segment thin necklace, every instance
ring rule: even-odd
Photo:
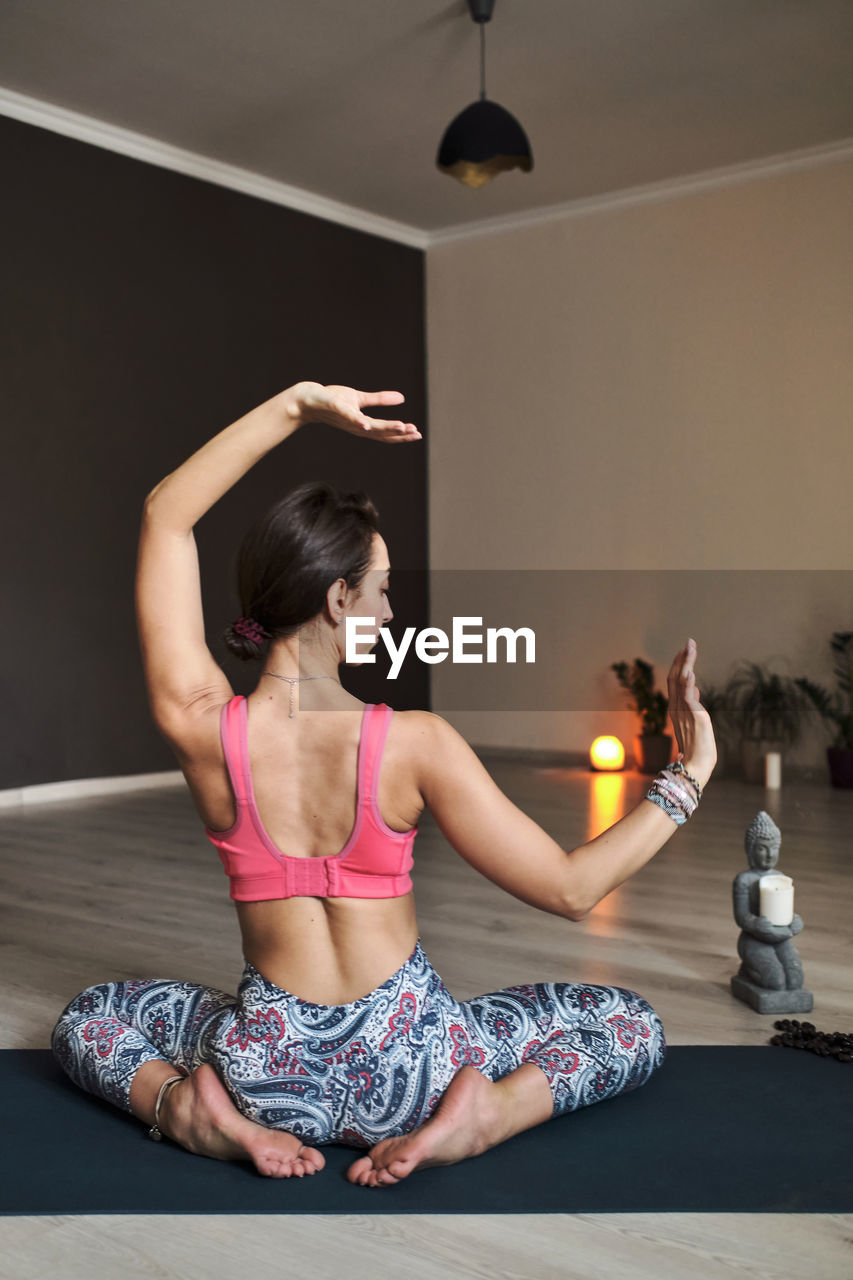
[[[261,675],[268,675],[288,683],[290,685],[289,702],[289,718],[293,718],[295,714],[294,709],[294,686],[298,683],[309,680],[313,680],[326,678],[331,679],[340,684],[340,681],[335,677],[327,675],[322,675],[306,677],[289,677],[268,671],[264,671]]]

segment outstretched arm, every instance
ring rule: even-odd
[[[567,852],[502,792],[467,743],[446,721],[430,713],[422,713],[418,766],[422,796],[443,834],[460,855],[478,871],[517,898],[537,908],[575,920],[582,920],[598,902],[647,863],[679,828],[663,810],[645,798],[614,825],[590,841]],[[716,750],[710,718],[700,702],[693,669],[697,647],[691,642],[675,657],[669,675],[669,710],[684,764],[704,788],[716,762]]]
[[[612,827],[584,845],[567,851],[500,790],[467,742],[447,722],[431,713],[425,713],[421,790],[426,804],[447,841],[478,872],[518,899],[541,910],[577,921],[582,920],[600,899],[637,871],[676,833],[677,826],[659,807],[650,803],[641,803]]]
[[[405,398],[398,392],[362,393],[351,388],[302,382],[271,398],[220,432],[152,490],[146,499],[140,537],[136,586],[137,619],[149,700],[156,723],[168,738],[178,741],[197,718],[228,700],[232,693],[227,679],[205,643],[198,560],[193,530],[195,524],[255,463],[307,422],[322,421],[348,432],[389,443],[421,439],[413,424],[370,417],[363,411],[372,405],[395,405]]]

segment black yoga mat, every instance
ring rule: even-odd
[[[324,1146],[325,1170],[304,1179],[265,1180],[249,1165],[224,1163],[190,1155],[170,1142],[151,1143],[142,1123],[75,1089],[45,1050],[0,1051],[0,1133],[3,1139],[0,1211],[9,1214],[142,1213],[396,1213],[831,1212],[853,1212],[853,1064],[780,1047],[670,1046],[664,1066],[640,1089],[546,1122],[473,1159],[454,1165],[420,1170],[395,1186],[371,1189],[351,1185],[343,1175],[359,1151],[337,1146]]]

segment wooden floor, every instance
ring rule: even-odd
[[[773,1032],[772,1020],[733,1000],[728,984],[739,963],[731,907],[731,879],[745,867],[744,830],[763,807],[782,829],[780,868],[795,880],[796,907],[806,923],[798,942],[818,1028],[853,1030],[853,795],[815,782],[793,782],[778,796],[732,779],[714,778],[697,813],[638,875],[612,894],[580,925],[542,914],[514,900],[477,875],[450,850],[427,819],[416,847],[416,891],[421,937],[432,962],[460,999],[522,981],[563,979],[629,986],[647,996],[662,1018],[669,1044],[764,1044]],[[15,1280],[249,1276],[254,1280],[300,1272],[314,1280],[391,1275],[411,1280],[463,1277],[665,1280],[749,1276],[772,1279],[846,1280],[853,1275],[853,1215],[688,1214],[372,1216],[368,1205],[363,1216],[120,1216],[7,1218],[0,1220],[0,1276]],[[58,1010],[81,987],[113,977],[174,975],[233,990],[241,967],[236,926],[220,866],[182,789],[166,788],[117,798],[30,806],[0,813],[4,890],[0,1048],[45,1047]],[[649,782],[634,772],[616,777],[499,762],[489,768],[505,791],[567,848],[598,834],[641,798]],[[756,1178],[773,1177],[757,1154]]]

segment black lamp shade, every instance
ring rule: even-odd
[[[456,116],[447,129],[440,144],[436,162],[438,167],[473,188],[482,186],[498,173],[517,167],[528,173],[533,168],[533,160],[529,141],[521,125],[507,110],[491,100],[482,99],[473,103]]]

